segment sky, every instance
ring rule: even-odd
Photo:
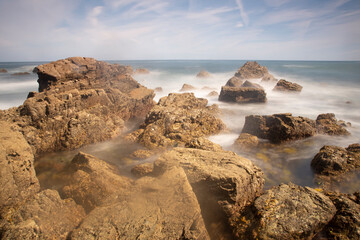
[[[0,61],[44,61],[55,60],[73,56],[93,57],[100,60],[172,59],[233,59],[256,60],[360,60],[360,0],[0,0]]]

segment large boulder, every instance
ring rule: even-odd
[[[290,183],[271,188],[258,198],[255,201],[251,206],[246,209],[243,214],[234,215],[233,220],[236,236],[241,239],[274,239],[278,240],[297,239],[311,239],[332,219],[336,212],[336,208],[330,199],[323,194],[311,188],[298,186]]]
[[[300,85],[296,83],[294,83],[287,81],[284,79],[280,79],[277,83],[273,90],[275,91],[279,91],[296,92],[301,92],[301,91],[303,87]]]
[[[242,103],[263,103],[267,101],[265,91],[262,89],[250,87],[233,87],[223,86],[220,93],[219,97],[219,101],[229,102]]]
[[[289,113],[284,114],[264,115],[254,115],[246,116],[245,123],[243,128],[242,133],[248,133],[261,138],[270,140],[271,142],[278,143],[291,140],[295,140],[304,138],[312,136],[316,134],[315,121],[301,116],[296,117]]]
[[[311,163],[311,167],[312,167],[316,174],[325,175],[331,175],[335,176],[360,168],[360,144],[353,144],[348,146],[348,148],[344,148],[335,146],[325,146],[320,149],[319,153],[316,154]]]
[[[71,239],[209,239],[201,214],[200,206],[183,170],[178,167],[173,167],[156,177],[144,177],[137,180],[130,197],[128,201],[120,201],[111,205],[96,208],[86,217],[79,227],[71,235]]]
[[[343,136],[350,135],[350,134],[344,126],[343,121],[339,121],[335,118],[335,114],[333,113],[328,113],[324,114],[319,114],[316,120],[316,125],[318,133],[322,134],[333,135],[338,135]]]
[[[158,103],[147,115],[145,121],[140,127],[140,129],[132,133],[132,139],[151,149],[161,147],[183,145],[194,138],[207,136],[218,133],[224,129],[225,129],[225,125],[217,116],[219,111],[217,105],[207,106],[208,101],[205,99],[195,97],[193,93],[178,94],[172,93],[165,97],[161,98]]]
[[[248,79],[261,78],[268,74],[268,70],[266,67],[262,66],[255,61],[247,61],[235,74],[235,76],[240,78],[243,79]]]
[[[131,77],[132,69],[118,64],[110,64],[90,58],[74,57],[38,66],[34,70],[38,75],[39,93],[32,92],[21,107],[0,113],[0,117],[7,120],[17,122],[21,127],[25,137],[36,153],[78,148],[83,145],[106,140],[118,135],[124,128],[124,122],[132,118],[144,117],[154,104],[153,100],[154,92],[142,86]]]
[[[80,152],[73,159],[67,169],[70,175],[70,182],[62,189],[63,195],[67,198],[72,198],[79,204],[83,206],[85,210],[89,212],[96,207],[113,201],[126,198],[132,188],[133,183],[131,179],[119,175],[118,169],[114,166],[107,163],[91,155]]]
[[[67,239],[68,234],[76,227],[77,227],[85,216],[85,213],[82,207],[78,205],[71,199],[62,200],[56,190],[45,190],[36,194],[31,198],[24,202],[18,207],[10,209],[8,213],[3,220],[7,222],[2,224],[2,228],[0,231],[2,239]]]
[[[25,139],[23,135],[19,132],[20,128],[13,124],[4,121],[0,121],[0,185],[1,189],[0,194],[0,216],[4,208],[18,203],[30,197],[41,189],[34,169],[34,156],[31,148]]]

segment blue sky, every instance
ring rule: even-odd
[[[86,56],[104,60],[137,59],[246,59],[269,60],[360,60],[360,0],[212,0],[0,0],[0,61],[20,61],[53,60],[74,56]]]

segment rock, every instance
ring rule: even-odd
[[[264,89],[261,85],[251,82],[247,80],[240,86],[242,87],[246,87],[260,89]]]
[[[201,137],[197,138],[195,138],[190,140],[190,141],[185,144],[185,147],[190,148],[200,149],[205,150],[217,152],[218,151],[223,151],[222,147],[220,145],[216,144],[205,138]]]
[[[138,177],[142,177],[150,175],[153,171],[154,167],[154,164],[151,162],[147,162],[135,166],[131,169],[131,173],[135,176]]]
[[[180,92],[184,92],[196,90],[197,89],[193,86],[188,84],[183,84],[182,89],[181,87]]]
[[[248,79],[261,78],[268,74],[268,70],[266,67],[262,66],[261,66],[255,61],[247,61],[235,74],[235,76],[241,79]]]
[[[148,69],[144,68],[139,68],[135,70],[134,74],[149,74],[150,72]]]
[[[235,227],[235,234],[240,239],[277,239],[281,240],[292,239],[311,239],[332,219],[336,212],[336,209],[331,200],[323,194],[311,188],[298,186],[290,183],[291,184],[284,184],[272,188],[256,199],[254,203],[242,214],[234,215],[233,219],[233,223]]]
[[[74,57],[38,66],[34,69],[38,75],[39,89],[40,93],[33,94],[25,101],[23,105],[14,110],[1,111],[0,118],[15,122],[22,127],[22,132],[36,154],[54,151],[79,148],[80,146],[109,139],[118,135],[124,130],[124,121],[134,118],[144,117],[149,110],[154,106],[153,98],[154,92],[140,85],[130,76],[132,72],[131,68],[115,64],[110,64],[89,58]]]
[[[263,89],[244,87],[233,87],[223,86],[220,93],[219,97],[219,101],[229,102],[244,103],[262,103],[266,102],[266,94],[264,90]]]
[[[262,82],[276,82],[279,80],[275,78],[272,74],[268,73],[264,75],[261,81]]]
[[[341,121],[337,121],[337,120],[334,113],[327,113],[325,114],[321,114],[317,117],[316,121],[316,125],[318,133],[323,134],[332,135],[336,135],[345,136],[350,135],[350,134],[343,126]]]
[[[183,170],[178,167],[172,167],[156,178],[150,177],[144,177],[137,180],[132,193],[131,200],[127,202],[124,201],[103,207],[99,207],[93,210],[84,220],[79,227],[71,235],[71,239],[210,239],[202,219],[200,207]]]
[[[140,149],[135,151],[130,155],[131,158],[138,159],[146,159],[150,157],[156,153],[153,151],[148,150],[144,149]]]
[[[166,152],[159,157],[155,162],[154,172],[160,172],[168,166],[177,165],[183,168],[201,206],[204,218],[207,222],[208,229],[211,236],[217,235],[218,229],[212,229],[211,226],[219,224],[226,225],[227,219],[235,212],[239,212],[247,205],[254,201],[255,198],[261,194],[264,182],[263,176],[263,172],[258,168],[249,160],[239,156],[232,152],[222,151],[216,151],[218,152],[197,149],[181,148],[174,148],[173,150]]]
[[[333,218],[329,223],[323,230],[321,234],[324,238],[329,239],[342,239],[347,240],[356,239],[360,239],[360,205],[354,201],[355,196],[351,195],[344,194],[338,193],[331,193],[327,192],[326,195],[330,197],[337,209],[336,215]],[[315,239],[321,239],[320,237]]]
[[[225,85],[225,86],[234,87],[241,87],[241,85],[242,85],[244,81],[241,78],[234,76],[233,77],[229,79]]]
[[[350,127],[353,125],[349,122],[345,122],[344,120],[338,120],[337,123],[338,124],[343,127]]]
[[[71,199],[62,200],[56,190],[45,190],[36,194],[18,207],[10,210],[7,216],[4,219],[8,222],[1,228],[2,238],[3,239],[67,239],[68,234],[80,223],[85,216],[84,210]]]
[[[8,71],[6,69],[2,68],[0,68],[0,73],[7,73]]]
[[[8,207],[23,201],[36,193],[41,189],[34,169],[34,156],[31,148],[20,132],[20,128],[13,124],[4,121],[0,121],[0,185],[1,189],[0,194],[0,218],[5,207]]]
[[[118,171],[116,167],[109,164],[91,155],[79,152],[80,153],[75,156],[68,167],[68,170],[71,175],[71,180],[68,185],[63,188],[62,192],[65,197],[74,199],[79,205],[82,205],[87,212],[93,210],[96,206],[100,206],[106,203],[113,202],[114,200],[125,199],[132,187],[132,180],[123,176],[118,175]]]
[[[206,96],[209,97],[218,97],[219,95],[219,93],[217,91],[213,91],[211,92]]]
[[[19,72],[11,74],[13,76],[19,76],[30,75],[30,73],[28,72]]]
[[[295,117],[288,113],[283,114],[265,115],[254,115],[246,116],[245,123],[243,128],[242,133],[248,133],[256,136],[260,138],[267,139],[274,143],[278,143],[293,140],[301,139],[313,136],[316,134],[315,121],[301,116]]]
[[[157,87],[153,90],[156,92],[163,92],[163,91],[162,87]]]
[[[195,76],[198,78],[208,78],[213,76],[208,72],[204,70],[202,70]]]
[[[257,147],[259,143],[259,141],[258,137],[247,133],[241,133],[237,139],[235,140],[234,145],[238,148],[242,149],[247,150]]]
[[[346,149],[341,147],[333,146],[325,146],[320,149],[319,153],[316,154],[311,163],[311,167],[312,167],[316,174],[325,175],[331,175],[335,176],[351,171],[355,169],[360,168],[360,144],[353,144],[348,146]]]
[[[273,90],[276,91],[280,91],[297,92],[301,92],[301,91],[303,87],[300,85],[296,83],[294,83],[287,81],[284,79],[280,79],[277,83]]]
[[[132,139],[133,139],[146,147],[151,149],[171,146],[182,145],[194,138],[207,136],[218,133],[226,128],[221,120],[217,118],[218,110],[217,105],[207,106],[208,101],[205,99],[195,97],[193,93],[178,94],[172,93],[165,97],[161,98],[158,104],[147,114],[145,121],[140,127],[140,129],[130,134]]]

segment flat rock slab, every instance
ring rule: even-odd
[[[242,103],[263,103],[267,101],[266,94],[264,90],[262,89],[250,87],[233,87],[223,86],[220,93],[219,97],[219,101],[227,102]]]

